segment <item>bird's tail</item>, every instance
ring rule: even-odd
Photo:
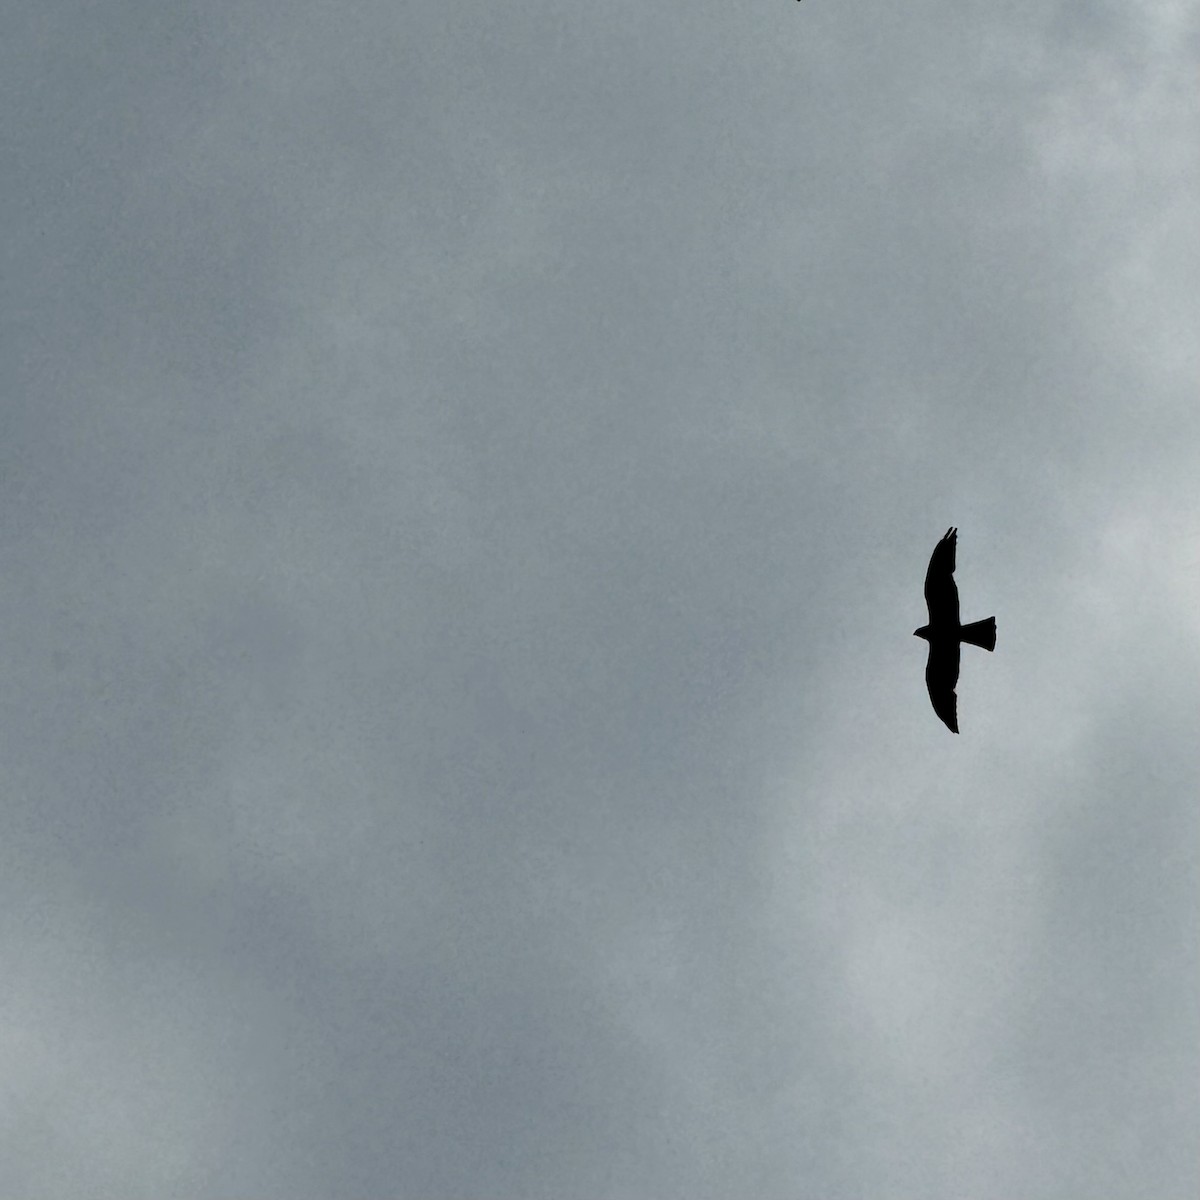
[[[961,641],[975,645],[989,651],[993,651],[996,643],[996,625],[994,616],[986,619],[961,626],[960,635]]]

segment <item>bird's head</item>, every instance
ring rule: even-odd
[[[929,626],[925,625],[914,631],[914,635],[928,641],[929,639]]]

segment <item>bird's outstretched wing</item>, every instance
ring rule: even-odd
[[[957,530],[952,526],[935,547],[928,566],[924,589],[931,626],[948,625],[956,627],[959,623],[959,598],[953,575],[955,568]]]
[[[951,731],[958,733],[955,690],[959,673],[960,655],[960,644],[956,641],[930,642],[926,671],[927,688],[935,712]]]

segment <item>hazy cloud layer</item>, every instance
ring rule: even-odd
[[[1200,410],[1197,405],[1200,252],[1196,5],[605,4],[90,5],[52,1],[15,16],[0,43],[4,620],[0,946],[5,980],[0,1195],[23,1196],[659,1200],[1196,1196],[1199,1040]],[[924,691],[921,582],[933,543],[954,524],[964,620],[997,614],[996,654],[964,650],[957,739],[936,720]]]

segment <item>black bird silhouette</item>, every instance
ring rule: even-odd
[[[964,625],[960,624],[958,591],[954,580],[957,528],[951,527],[935,547],[928,566],[924,589],[930,622],[914,631],[914,635],[925,639],[929,644],[926,677],[927,688],[935,712],[951,731],[958,733],[956,688],[960,664],[960,643],[967,642],[993,652],[996,639],[996,626],[994,617]]]

